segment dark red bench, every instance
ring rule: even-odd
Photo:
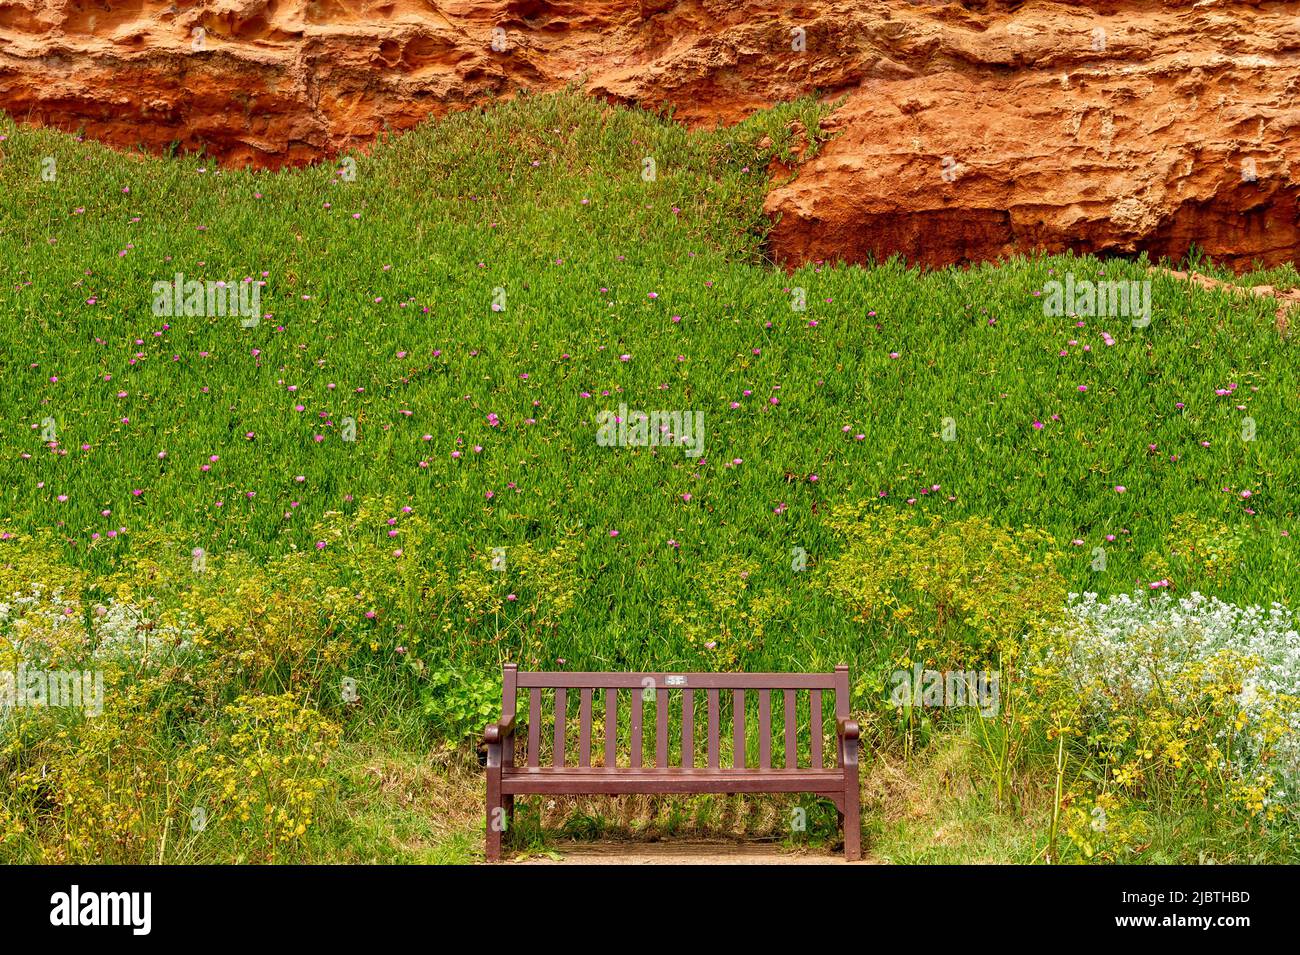
[[[859,726],[849,715],[849,674],[847,666],[838,666],[833,673],[616,673],[520,672],[515,664],[504,665],[502,720],[486,727],[487,763],[487,860],[500,860],[503,834],[512,823],[516,795],[755,793],[810,793],[832,799],[839,812],[847,861],[861,857],[858,764]],[[772,766],[772,693],[779,691],[784,708],[784,766]],[[823,701],[827,690],[834,693],[836,748],[834,767],[825,766]],[[758,765],[746,764],[746,693],[757,694]],[[655,712],[655,765],[643,766],[643,715],[648,702]],[[517,765],[516,706],[519,692],[527,692],[526,760]],[[723,765],[720,724],[727,690],[731,696],[732,765]],[[542,690],[554,690],[549,760],[543,760]],[[680,715],[680,758],[670,766],[669,708]],[[799,694],[807,691],[807,757],[800,767]],[[617,765],[620,712],[626,714],[630,766]],[[593,709],[604,705],[604,751],[593,753]],[[577,697],[578,737],[575,750],[566,734],[572,697]],[[706,746],[701,754],[696,749],[696,707],[703,704]]]

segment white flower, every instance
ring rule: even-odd
[[[1300,635],[1290,610],[1280,604],[1242,607],[1194,592],[1177,600],[1166,593],[1150,596],[1141,592],[1100,599],[1096,593],[1070,594],[1066,609],[1066,630],[1072,638],[1072,650],[1064,668],[1096,719],[1104,722],[1109,715],[1128,709],[1140,709],[1150,694],[1182,685],[1178,678],[1186,668],[1227,652],[1258,661],[1246,678],[1239,701],[1249,718],[1243,745],[1233,747],[1234,758],[1243,769],[1248,767],[1264,742],[1251,734],[1255,721],[1276,693],[1300,696]],[[1279,743],[1277,770],[1292,792],[1300,782],[1300,714],[1290,715],[1291,735]]]

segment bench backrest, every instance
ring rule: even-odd
[[[847,665],[830,673],[624,673],[519,671],[515,664],[506,664],[503,673],[503,718],[516,716],[518,694],[526,694],[527,747],[527,766],[538,767],[543,764],[543,694],[548,695],[552,716],[549,738],[550,766],[612,771],[642,767],[646,707],[654,714],[654,767],[696,767],[702,757],[707,768],[772,769],[773,693],[780,693],[782,734],[777,740],[783,768],[824,768],[829,708],[825,693],[834,694],[834,719],[849,717],[849,677]],[[750,755],[747,726],[752,726],[750,708],[757,708],[757,752]],[[570,712],[576,706],[579,737],[574,741],[567,736]],[[620,738],[626,739],[631,767],[617,765]],[[697,747],[697,707],[703,707],[703,749]],[[604,707],[603,724],[593,726],[593,706]],[[731,723],[730,746],[721,731],[724,721]],[[593,747],[594,732],[603,736],[603,745]],[[625,725],[620,723],[620,712],[628,713]],[[834,739],[834,721],[830,720],[830,737]]]

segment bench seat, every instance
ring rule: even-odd
[[[674,793],[813,793],[821,796],[843,793],[844,778],[842,769],[724,768],[716,769],[697,767],[586,769],[570,767],[516,767],[502,770],[501,785],[504,794],[558,794],[578,792],[604,795]]]

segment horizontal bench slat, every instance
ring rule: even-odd
[[[573,769],[503,772],[501,779],[502,792],[508,794],[607,794],[803,792],[828,795],[843,792],[844,774],[832,771],[784,770],[780,769],[712,772],[700,769],[674,771],[655,770],[581,773]]]
[[[648,680],[657,688],[675,689],[683,687],[733,689],[832,689],[836,686],[834,673],[623,673],[519,671],[517,675],[517,685],[521,688],[643,688]],[[670,676],[675,682],[668,682]]]
[[[689,776],[703,778],[714,776],[743,776],[776,775],[780,776],[809,775],[842,778],[842,773],[838,768],[814,769],[803,768],[789,769],[778,767],[763,769],[752,767],[744,769],[670,766],[666,767],[646,767],[640,768],[618,767],[607,769],[603,767],[582,767],[570,766],[556,767],[543,765],[537,767],[519,766],[502,768],[503,775],[587,777],[601,777],[613,775],[625,775],[649,778],[660,776]]]

